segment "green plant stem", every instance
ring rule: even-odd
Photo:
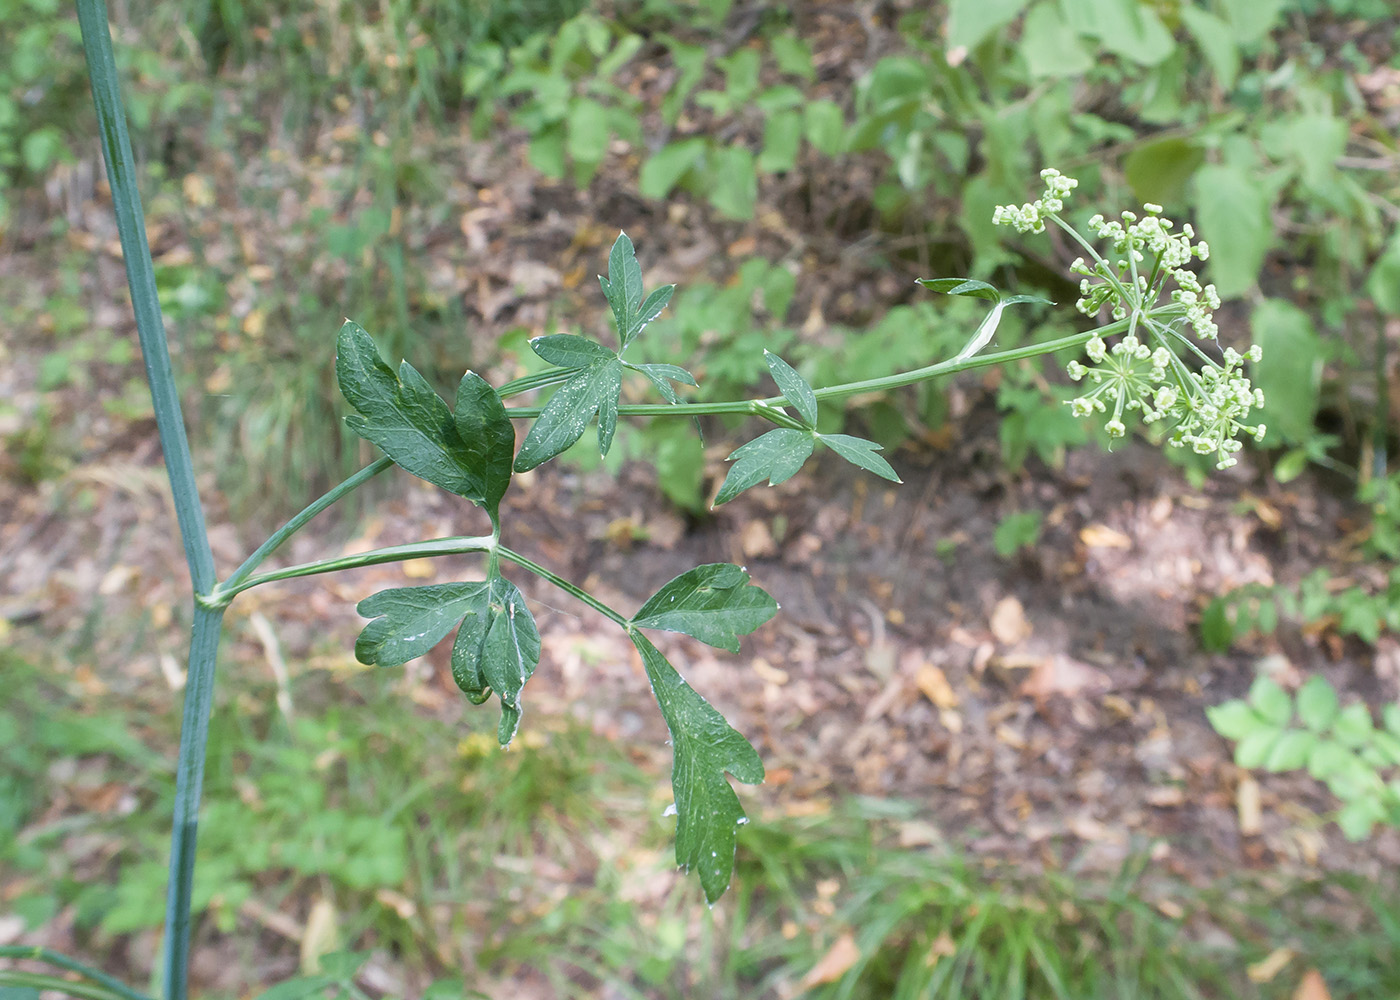
[[[203,600],[202,605],[211,608],[223,608],[239,593],[257,586],[278,581],[411,559],[470,553],[491,552],[498,546],[494,535],[479,536],[453,536],[382,548],[356,554],[287,567],[248,577],[232,586],[227,583],[219,585]]]
[[[121,97],[104,0],[78,0],[77,8],[93,98],[101,133],[102,145],[142,353],[165,464],[170,479],[177,518],[195,593],[204,593],[214,585],[216,578],[165,334],[137,183],[137,175]]]
[[[215,586],[216,576],[167,344],[137,182],[137,174],[122,103],[106,8],[103,0],[77,0],[78,17],[139,338],[159,436],[196,602],[179,751],[163,959],[165,995],[171,1000],[186,1000],[191,890],[195,856],[195,841],[222,610],[202,606],[197,599]]]
[[[106,989],[102,997],[119,996],[129,1000],[152,1000],[148,996],[132,989],[117,979],[99,970],[47,948],[34,946],[0,946],[0,958],[36,961],[79,974]],[[16,982],[9,982],[5,977],[15,975],[13,971],[0,972],[0,983],[20,985]],[[74,984],[63,980],[61,987],[43,986],[39,988],[71,988]]]
[[[227,580],[220,584],[218,589],[236,593],[257,567],[279,547],[320,513],[368,481],[394,465],[392,459],[381,457],[342,482],[304,509],[271,535]]]
[[[215,668],[223,615],[223,608],[195,607],[188,666],[177,769],[163,956],[164,995],[171,1000],[183,1000],[187,996],[188,958],[190,938],[190,914],[198,819],[215,674]]]
[[[506,547],[502,546],[498,549],[500,556],[523,567],[589,606],[625,629],[630,629],[629,620],[610,607],[604,604],[580,588],[524,556]]]
[[[834,399],[858,394],[887,391],[967,370],[1012,362],[1081,345],[1094,336],[1110,336],[1128,327],[1126,319],[1097,329],[1015,349],[942,362],[907,372],[815,389],[817,399]],[[618,414],[633,416],[677,416],[690,417],[721,414],[764,416],[771,420],[773,411],[787,402],[782,396],[757,399],[687,403],[683,405],[661,404],[631,404],[619,406]],[[538,418],[544,407],[516,407],[506,410],[512,419]]]

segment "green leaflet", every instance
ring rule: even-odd
[[[383,590],[359,602],[356,609],[361,616],[372,619],[362,631],[355,644],[356,659],[368,665],[395,666],[426,653],[453,629],[486,590],[487,584],[482,581]]]
[[[884,458],[875,453],[882,449],[879,444],[862,438],[844,434],[819,434],[816,439],[849,462],[897,484],[903,481]]]
[[[540,640],[536,624],[519,590],[511,582],[497,576],[491,580],[384,590],[360,602],[356,610],[364,617],[373,618],[362,631],[355,645],[356,658],[365,664],[392,666],[425,654],[461,622],[451,657],[454,679],[474,704],[482,704],[494,689],[503,705],[498,737],[502,746],[509,745],[520,722],[520,693],[539,661]]]
[[[639,372],[646,376],[669,403],[678,404],[682,402],[669,382],[673,381],[692,386],[698,385],[693,376],[685,369],[673,364],[635,364],[625,363],[626,367]]]
[[[625,349],[660,313],[670,301],[675,289],[674,285],[664,285],[644,297],[641,269],[631,239],[624,232],[619,235],[610,252],[608,277],[599,277],[600,285],[613,311],[621,348]]]
[[[733,463],[715,501],[716,506],[724,503],[767,478],[772,486],[786,481],[798,471],[815,448],[812,431],[778,427],[736,449],[728,458]]]
[[[817,418],[818,404],[817,399],[809,383],[791,366],[778,355],[765,350],[764,355],[765,361],[781,393],[796,410],[806,425],[815,428]]]
[[[472,465],[479,473],[483,489],[482,503],[490,515],[494,524],[498,523],[499,502],[510,484],[515,440],[514,428],[495,389],[474,372],[467,371],[458,385],[454,415],[457,431]]]
[[[594,414],[598,413],[598,440],[601,453],[607,455],[615,432],[623,363],[609,351],[607,358],[581,369],[560,386],[533,425],[515,458],[514,468],[518,472],[528,471],[561,453],[578,441]]]
[[[596,363],[605,362],[615,357],[615,353],[595,341],[576,335],[561,334],[538,337],[531,340],[530,345],[534,352],[552,365],[565,368],[583,368]]]
[[[1037,303],[1053,305],[1049,300],[1040,297],[1021,294],[1004,297],[991,284],[975,279],[943,278],[939,279],[915,279],[918,283],[934,291],[950,295],[978,297],[993,303],[993,308],[983,320],[968,343],[955,357],[956,361],[964,360],[976,354],[990,342],[998,327],[1003,310],[1008,305],[1023,303]]]
[[[724,717],[695,692],[646,637],[629,629],[630,637],[641,654],[653,691],[674,743],[672,780],[677,818],[676,861],[685,868],[697,870],[707,901],[714,902],[724,893],[733,874],[737,827],[748,821],[736,795],[725,776],[726,771],[745,784],[760,784],[766,775],[760,758],[749,742],[726,722]]]
[[[407,471],[442,488],[484,505],[487,491],[476,456],[463,442],[451,412],[416,370],[405,361],[401,363],[397,376],[383,361],[369,336],[358,324],[347,320],[340,331],[337,344],[336,373],[341,392],[358,413],[346,417],[347,424],[358,434],[381,448],[390,458]]]
[[[506,579],[492,578],[468,610],[453,646],[451,658],[454,680],[474,704],[481,704],[493,689],[503,705],[498,737],[501,746],[508,745],[516,732],[521,716],[520,693],[539,662],[541,643],[536,624],[518,588]]]
[[[630,623],[635,626],[684,633],[711,645],[734,652],[739,650],[738,636],[751,633],[773,617],[778,607],[773,598],[760,588],[749,583],[749,575],[743,568],[726,562],[698,566],[671,580],[642,606]]]

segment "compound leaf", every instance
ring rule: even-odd
[[[345,418],[353,431],[381,448],[394,462],[407,471],[446,490],[484,505],[487,491],[477,455],[463,443],[452,413],[416,370],[406,362],[402,362],[397,375],[384,363],[368,334],[357,323],[345,321],[337,340],[336,375],[342,394],[358,412]]]
[[[615,353],[595,341],[576,335],[561,334],[537,337],[530,341],[531,348],[539,356],[551,364],[562,368],[583,368],[598,362],[603,362],[615,357]]]
[[[514,428],[495,389],[475,372],[467,371],[457,389],[454,417],[457,431],[473,467],[479,470],[482,487],[482,502],[495,523],[498,518],[499,503],[510,482],[515,441]]]
[[[479,600],[488,587],[483,581],[384,590],[359,602],[356,610],[361,616],[372,619],[362,631],[355,644],[356,659],[368,665],[394,666],[404,663],[427,652],[447,635]]]
[[[728,458],[733,463],[715,501],[715,505],[723,504],[766,478],[772,486],[787,480],[798,471],[814,450],[813,432],[789,428],[779,428],[770,431],[735,450]]]
[[[791,366],[778,355],[765,350],[765,361],[781,393],[796,410],[804,422],[810,427],[814,427],[817,419],[818,401],[809,383]]]
[[[517,587],[503,578],[496,577],[481,586],[465,611],[465,618],[453,646],[451,658],[454,680],[473,703],[481,704],[493,689],[503,705],[498,735],[501,746],[508,746],[516,731],[521,716],[520,693],[539,662],[541,642],[535,621]]]
[[[760,588],[749,583],[749,575],[742,567],[725,563],[714,563],[693,568],[670,581],[645,603],[631,621],[634,626],[684,633],[711,645],[734,652],[739,650],[738,636],[751,633],[773,617],[778,607],[773,598]]]
[[[897,473],[884,458],[875,453],[882,450],[882,446],[872,441],[845,434],[822,434],[817,436],[817,440],[828,447],[850,463],[896,483],[902,482]]]
[[[671,735],[673,746],[672,783],[677,817],[676,860],[684,868],[697,870],[707,901],[714,902],[725,892],[733,872],[737,828],[748,820],[724,772],[750,785],[763,782],[765,774],[762,762],[751,744],[689,685],[645,636],[632,630],[631,637],[641,655],[654,694]]]
[[[533,425],[515,458],[515,472],[528,471],[556,456],[578,441],[595,412],[599,417],[598,433],[600,450],[605,456],[609,449],[616,426],[618,401],[620,397],[622,362],[609,352],[607,358],[580,370],[559,387]]]

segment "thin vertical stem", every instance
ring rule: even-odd
[[[164,996],[171,1000],[186,1000],[188,986],[188,957],[190,942],[190,915],[198,817],[201,796],[217,654],[224,609],[195,608],[181,730],[172,831],[172,842],[162,964]]]
[[[143,357],[164,459],[172,487],[176,512],[195,593],[204,594],[214,585],[216,578],[165,334],[136,177],[136,170],[122,103],[104,0],[78,0],[77,8],[103,150]]]
[[[141,348],[161,444],[195,597],[205,595],[215,586],[216,576],[163,325],[137,182],[137,174],[120,93],[106,7],[103,0],[76,0],[81,33]],[[163,964],[165,996],[171,1000],[186,1000],[191,906],[196,832],[217,653],[223,611],[195,605],[178,762]]]

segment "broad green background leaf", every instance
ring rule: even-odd
[[[829,100],[817,100],[806,104],[803,109],[805,136],[811,146],[824,156],[835,157],[844,150],[846,129],[844,113],[839,105]]]
[[[499,502],[510,484],[515,442],[514,428],[495,389],[475,372],[467,371],[457,389],[454,417],[459,436],[482,480],[483,492],[482,502],[495,522],[498,517]]]
[[[1194,177],[1197,229],[1211,248],[1208,279],[1215,284],[1221,297],[1228,299],[1242,294],[1254,286],[1273,238],[1268,189],[1254,176],[1237,166],[1211,164],[1200,167]]]
[[[1277,20],[1284,5],[1284,0],[1222,0],[1222,4],[1237,42],[1250,43],[1260,40],[1269,32]]]
[[[643,605],[631,621],[634,626],[684,633],[714,646],[734,652],[740,651],[738,636],[749,634],[772,618],[778,609],[773,598],[760,588],[749,583],[749,574],[739,566],[725,563],[715,563],[696,567],[671,580]]]
[[[533,338],[530,342],[531,349],[540,357],[555,366],[566,368],[583,368],[595,363],[609,360],[616,356],[614,352],[595,341],[576,335],[558,334]]]
[[[797,111],[788,110],[775,113],[768,117],[764,126],[763,147],[757,162],[758,169],[766,173],[790,172],[796,164],[803,131],[803,118]]]
[[[651,199],[661,199],[667,197],[676,185],[702,162],[706,152],[705,139],[693,138],[667,144],[647,159],[641,167],[638,182],[640,194]]]
[[[1028,4],[1029,0],[951,0],[948,6],[947,44],[951,47],[961,46],[974,47],[993,31],[1011,22]]]
[[[815,79],[816,73],[811,49],[807,42],[794,35],[787,34],[774,37],[770,42],[771,53],[780,72],[786,75],[798,77],[809,82]]]
[[[497,577],[480,587],[469,606],[453,647],[451,660],[454,679],[471,700],[480,704],[487,688],[495,691],[502,704],[502,715],[498,735],[501,746],[507,746],[517,730],[521,715],[520,693],[539,662],[541,645],[537,626],[518,588],[507,580]]]
[[[1293,709],[1291,696],[1276,682],[1267,676],[1261,676],[1252,684],[1248,698],[1249,703],[1266,722],[1278,727],[1284,726],[1290,721]]]
[[[484,504],[486,491],[476,454],[463,443],[450,410],[412,366],[403,361],[397,376],[382,360],[371,338],[358,324],[347,320],[340,332],[337,345],[336,372],[341,392],[358,412],[347,417],[347,424],[358,434],[381,448],[390,458],[407,471],[453,493]]]
[[[877,454],[882,447],[875,442],[845,434],[819,434],[817,440],[831,449],[847,461],[895,483],[903,482],[897,473],[883,457]]]
[[[726,771],[749,785],[763,782],[765,774],[761,759],[748,741],[728,724],[723,716],[694,691],[648,639],[636,631],[630,635],[642,658],[655,696],[670,733],[673,746],[672,782],[678,821],[676,836],[676,860],[679,865],[697,871],[708,902],[714,902],[726,891],[732,874],[738,826],[747,821],[741,806],[725,775]]]
[[[1032,78],[1054,78],[1081,75],[1093,65],[1092,59],[1082,43],[1078,32],[1064,21],[1054,0],[1041,0],[1026,15],[1018,48],[1025,59]]]
[[[575,180],[581,186],[586,186],[604,159],[611,134],[608,111],[602,104],[587,98],[579,98],[572,102],[567,119],[567,151],[575,166]]]
[[[766,364],[781,393],[796,410],[804,422],[810,427],[814,427],[817,419],[818,401],[809,383],[791,366],[778,355],[765,350],[764,355]]]
[[[616,428],[618,399],[620,395],[622,362],[609,353],[609,358],[581,370],[562,384],[550,399],[532,427],[515,458],[515,471],[522,472],[532,469],[554,457],[577,442],[595,413],[599,415],[599,442],[601,454],[606,455]]]
[[[1333,686],[1320,676],[1314,676],[1301,686],[1296,697],[1296,707],[1300,721],[1309,729],[1319,733],[1331,725],[1338,711],[1338,698]]]
[[[710,165],[713,185],[709,193],[709,201],[721,214],[730,219],[745,220],[753,218],[757,196],[757,174],[753,155],[748,149],[738,146],[715,150]]]
[[[1151,7],[1140,0],[1075,0],[1076,4],[1086,8],[1092,24],[1092,30],[1108,50],[1140,64],[1149,66],[1158,64],[1172,54],[1175,44],[1171,34]]]
[[[1169,137],[1141,145],[1133,149],[1124,160],[1124,174],[1138,201],[1167,205],[1179,203],[1186,193],[1191,177],[1204,160],[1204,152],[1198,144],[1181,137]]]
[[[1181,9],[1182,20],[1199,47],[1222,89],[1228,92],[1233,89],[1241,64],[1239,50],[1227,24],[1213,15],[1187,3]]]
[[[788,428],[779,428],[770,431],[735,450],[729,457],[733,463],[715,501],[716,506],[734,498],[745,490],[766,479],[773,486],[785,481],[798,472],[813,450],[814,442],[811,432]]]
[[[1323,360],[1323,345],[1308,315],[1290,303],[1276,299],[1266,299],[1255,308],[1250,319],[1252,340],[1262,349],[1262,359],[1251,366],[1253,384],[1264,391],[1266,404],[1263,418],[1267,428],[1264,446],[1305,442],[1313,432]]]
[[[1389,316],[1400,316],[1400,227],[1393,234],[1385,251],[1377,260],[1366,280],[1365,288],[1375,303],[1378,310]]]
[[[364,617],[374,619],[365,626],[355,644],[355,655],[360,662],[371,665],[389,666],[398,665],[426,653],[445,637],[486,593],[487,583],[469,582],[384,590],[359,602],[357,612]]]
[[[1266,724],[1252,708],[1242,699],[1234,699],[1215,706],[1206,707],[1206,713],[1209,721],[1218,734],[1228,739],[1238,740],[1253,732]]]

